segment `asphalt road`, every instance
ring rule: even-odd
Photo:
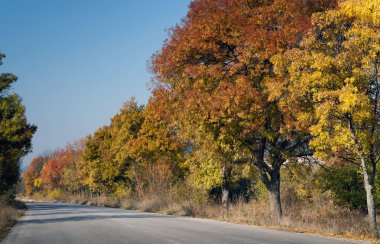
[[[158,243],[183,244],[198,243],[218,244],[245,243],[300,243],[317,244],[360,243],[353,241],[329,238],[306,234],[284,232],[262,228],[193,218],[171,216],[116,209],[57,203],[27,203],[28,209],[25,215],[16,225],[8,236],[2,243],[22,244],[27,243],[40,244],[47,243],[51,244],[58,243],[66,244],[75,243]]]

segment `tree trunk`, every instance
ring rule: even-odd
[[[276,219],[280,219],[282,216],[282,209],[280,195],[280,174],[279,170],[276,170],[272,172],[271,171],[270,176],[271,178],[266,186],[268,192],[268,196],[270,205],[271,217]]]
[[[282,218],[282,211],[280,193],[280,170],[281,166],[284,162],[284,160],[281,160],[281,156],[277,154],[277,156],[273,162],[272,168],[267,165],[264,160],[266,145],[267,143],[266,138],[263,137],[261,140],[259,150],[255,154],[256,159],[254,163],[258,168],[260,172],[262,182],[263,182],[266,188],[268,193],[268,197],[270,205],[270,214],[272,218],[277,219]]]
[[[350,131],[356,145],[360,158],[360,165],[363,172],[363,179],[366,193],[367,205],[368,215],[368,219],[372,236],[377,239],[379,237],[377,228],[376,211],[374,201],[373,193],[373,189],[375,177],[375,173],[376,167],[375,162],[372,162],[373,170],[370,180],[366,163],[366,158],[364,153],[363,148],[358,139],[355,128],[354,123],[351,116],[348,116],[349,126]]]
[[[231,168],[227,166],[223,166],[222,171],[223,180],[222,187],[222,196],[221,201],[223,208],[224,208],[228,209],[229,201],[229,185],[231,170]]]
[[[223,208],[226,208],[227,210],[229,203],[229,192],[228,188],[223,188],[222,191],[222,204]]]
[[[363,157],[361,157],[361,167],[363,172],[364,184],[366,192],[367,205],[368,213],[368,219],[372,236],[377,239],[379,237],[377,228],[376,213],[373,192],[373,183],[370,181],[367,168],[365,164],[365,161]]]

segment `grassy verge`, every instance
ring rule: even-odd
[[[23,211],[21,209],[25,208],[25,206],[22,202],[15,201],[10,204],[1,204],[0,202],[0,240],[4,239],[11,229],[13,225],[15,225],[16,221],[23,215]]]

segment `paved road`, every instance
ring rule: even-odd
[[[58,243],[66,244],[73,243],[159,243],[177,244],[182,243],[206,243],[211,244],[250,243],[299,243],[318,244],[359,243],[346,240],[333,239],[305,234],[284,232],[242,225],[232,224],[215,221],[153,214],[134,211],[57,203],[27,203],[28,209],[25,215],[12,230],[3,243],[21,244],[28,243],[36,244],[45,243],[53,244]]]

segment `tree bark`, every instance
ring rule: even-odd
[[[224,208],[228,209],[229,203],[229,185],[231,170],[231,168],[227,166],[223,166],[222,171],[223,180],[222,187],[222,196],[221,201],[223,208]]]
[[[265,155],[265,150],[267,142],[266,138],[262,138],[261,140],[259,149],[256,154],[256,159],[254,163],[258,168],[260,172],[262,182],[263,182],[266,188],[268,193],[268,197],[270,205],[270,214],[272,218],[277,219],[282,218],[282,210],[280,194],[280,169],[283,162],[280,163],[280,157],[276,158],[276,164],[271,167],[267,164],[264,159]]]
[[[227,210],[229,203],[229,192],[228,188],[223,188],[222,191],[222,204],[223,208],[226,208]]]
[[[282,218],[282,210],[280,194],[280,174],[279,170],[276,170],[272,172],[271,171],[270,176],[271,178],[268,183],[267,188],[271,214],[272,218],[278,219]]]
[[[377,239],[379,238],[378,230],[377,229],[376,212],[373,193],[373,184],[370,180],[368,173],[367,167],[366,166],[364,157],[361,156],[361,167],[363,172],[364,184],[366,192],[367,205],[368,213],[368,219],[372,236]]]

